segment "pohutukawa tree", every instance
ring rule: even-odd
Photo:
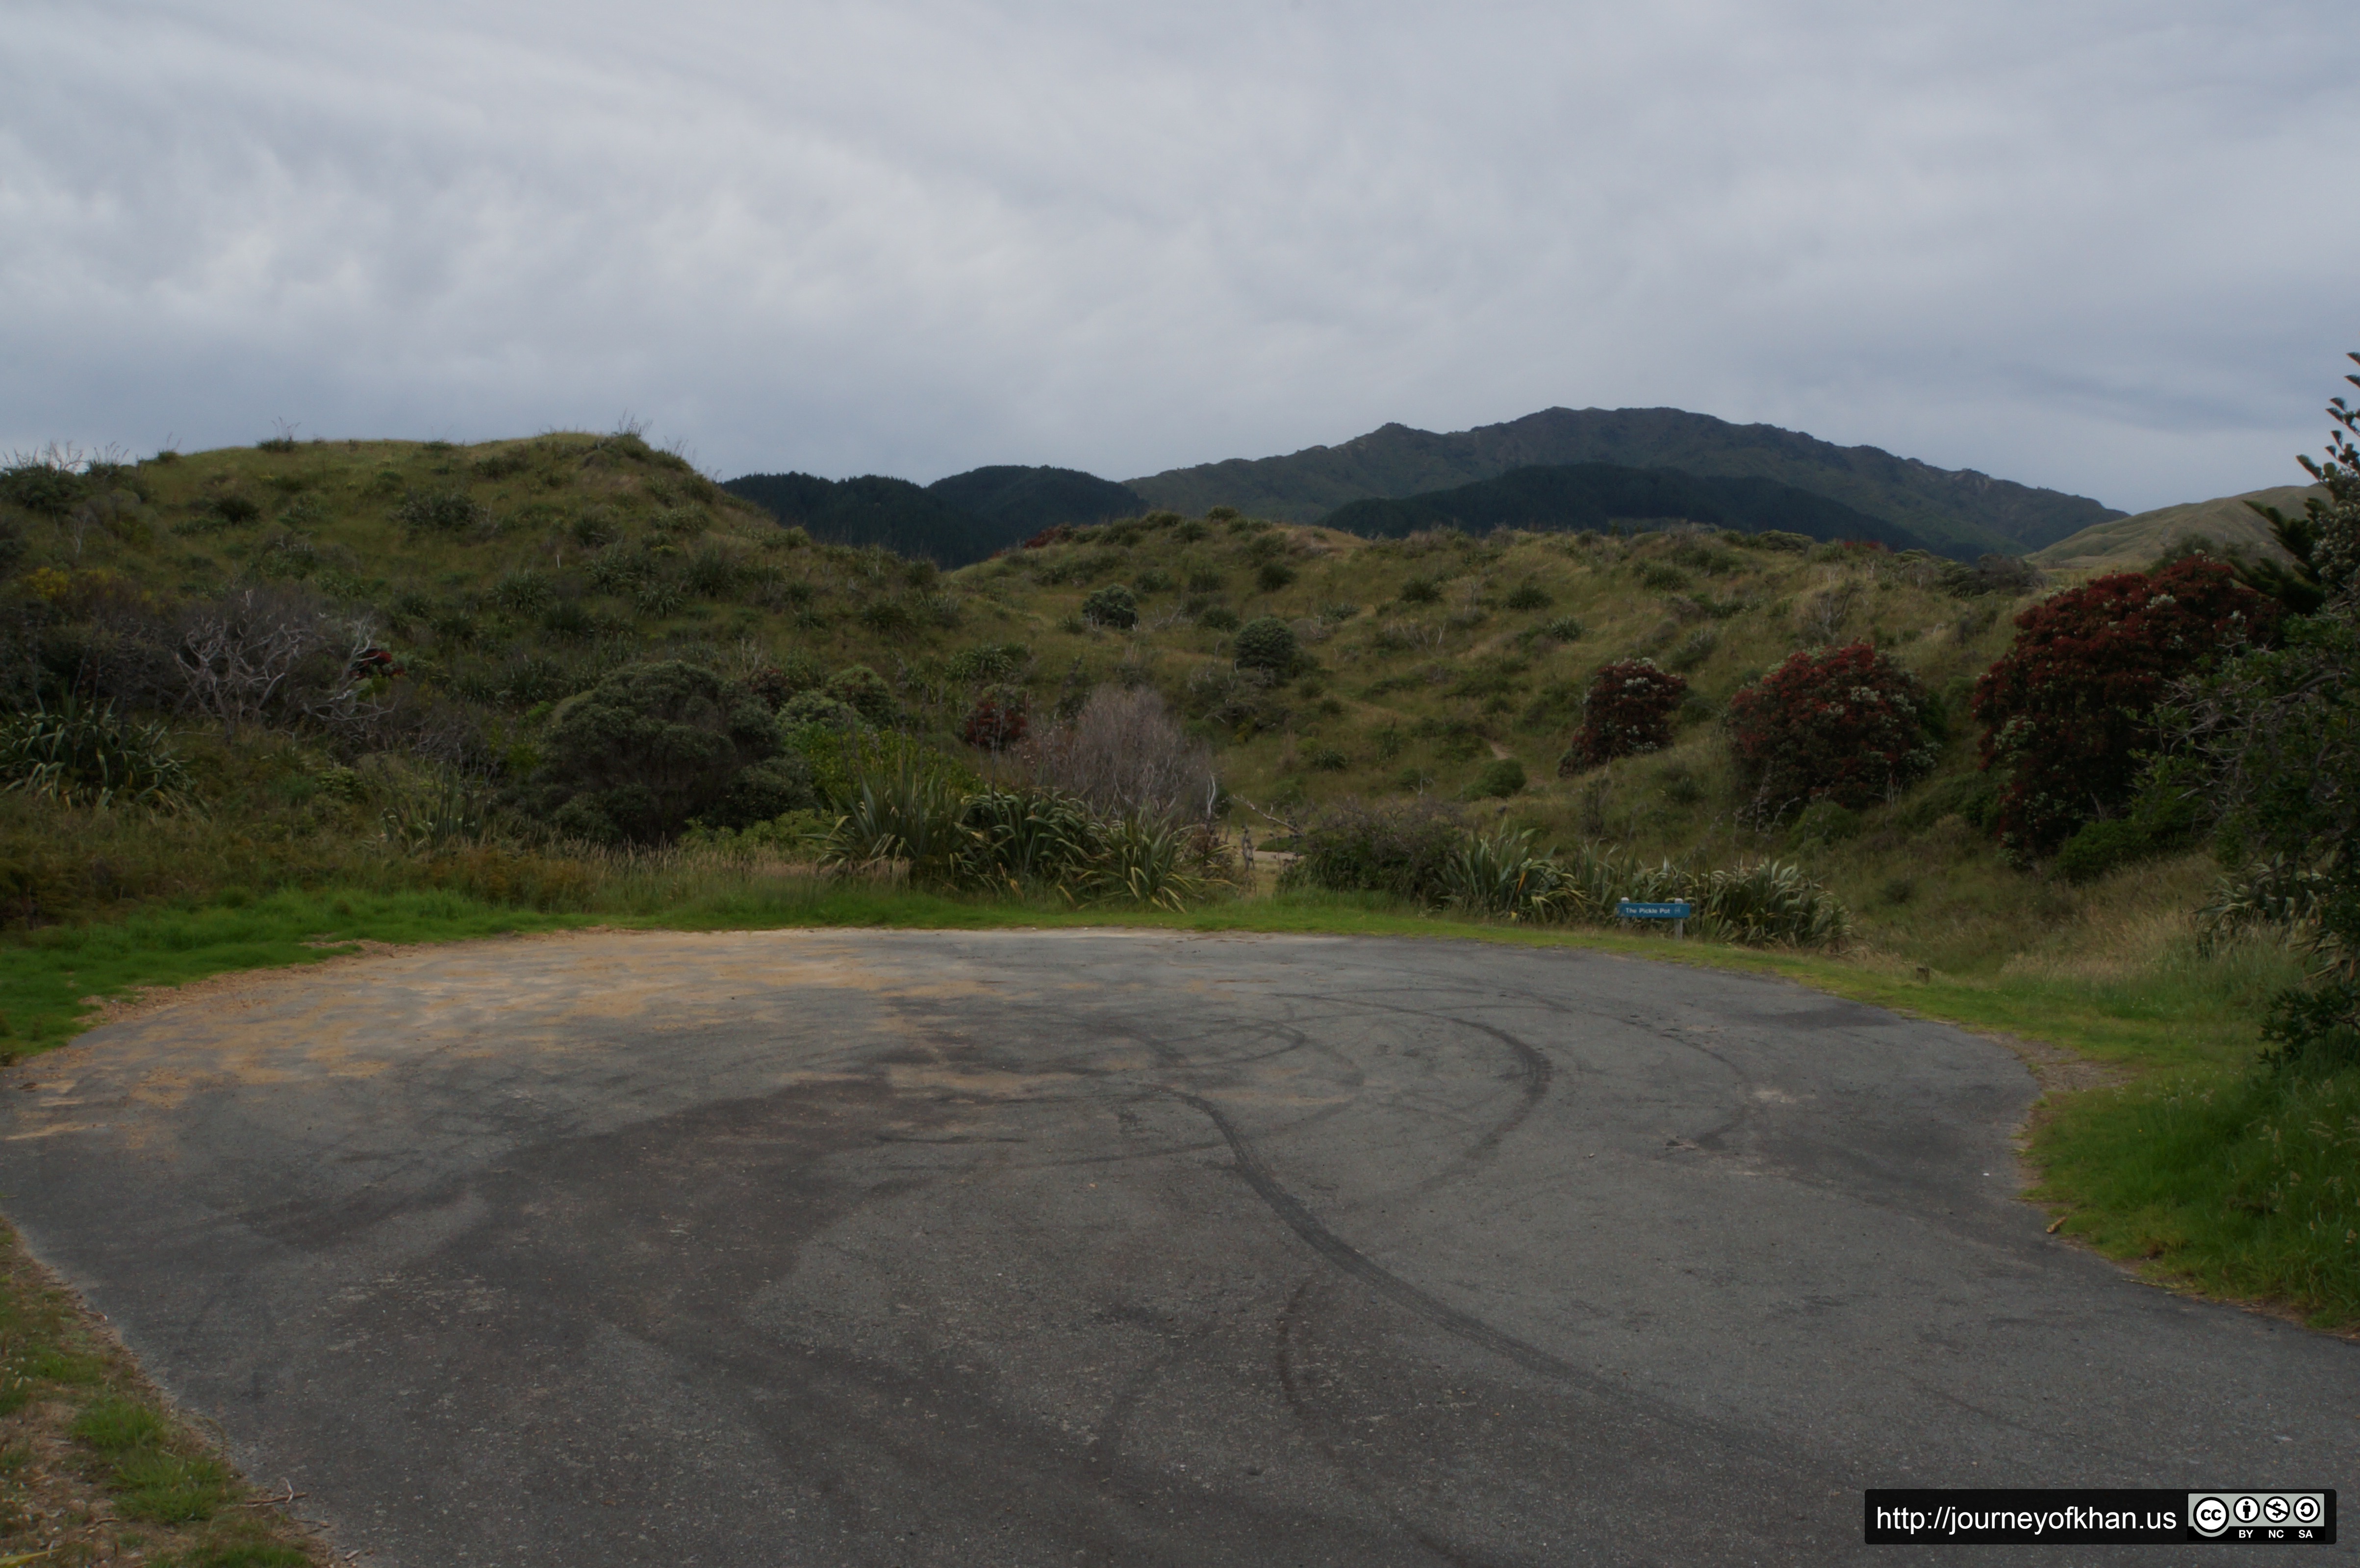
[[[1927,732],[1925,692],[1914,675],[1868,642],[1857,642],[1834,648],[1797,652],[1769,675],[1735,693],[1730,702],[1730,735],[1741,778],[1754,791],[1752,813],[1759,821],[1775,821],[1796,807],[1824,799],[1854,810],[1891,797],[1931,770],[1938,753]]]
[[[2127,572],[2103,577],[2035,604],[2015,617],[2018,632],[2011,649],[1979,680],[1972,701],[1974,718],[1987,728],[1981,744],[1983,767],[2006,774],[1996,819],[2001,841],[2018,856],[2046,853],[2086,822],[2112,815],[2129,802],[2160,735],[2157,709],[2174,684],[2248,647],[2268,641],[2278,622],[2280,606],[2239,583],[2229,564],[2195,555],[2156,573]]]
[[[1670,743],[1673,716],[1688,689],[1686,680],[1641,657],[1614,661],[1599,670],[1584,699],[1582,721],[1558,767],[1561,776],[1600,766],[1619,757],[1656,750]]]

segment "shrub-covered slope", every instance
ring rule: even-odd
[[[1096,685],[1153,686],[1208,740],[1242,822],[1267,835],[1341,797],[1480,794],[1546,839],[1601,839],[1633,852],[1725,861],[1797,852],[1825,862],[1875,933],[1888,918],[1895,940],[1962,899],[1975,932],[1939,948],[1944,963],[1993,963],[2029,890],[1958,812],[1985,799],[1963,715],[1966,690],[2005,644],[2020,590],[1972,594],[1979,580],[1929,556],[1696,530],[1643,535],[1432,531],[1388,540],[1230,517],[1154,516],[1082,528],[951,573],[885,550],[815,541],[633,438],[558,434],[475,446],[338,441],[188,454],[79,476],[56,508],[6,507],[18,558],[5,590],[12,702],[70,686],[198,719],[171,651],[192,616],[249,595],[333,625],[401,670],[374,684],[377,704],[300,747],[318,779],[383,755],[422,756],[519,777],[541,757],[554,703],[634,663],[679,659],[797,691],[866,665],[890,688],[890,720],[951,747],[982,697],[1016,691],[1040,719],[1072,713]],[[1890,649],[1934,691],[1946,724],[1938,774],[1851,838],[1740,823],[1721,717],[1731,693],[1798,648],[1859,639]],[[1691,686],[1669,748],[1568,778],[1557,775],[1591,671],[1622,657],[1645,657],[1683,674]],[[213,788],[292,789],[295,819],[340,822],[347,783],[237,784],[258,762],[214,757]],[[1256,621],[1287,627],[1299,659],[1240,661],[1240,632]],[[1128,629],[1084,609],[1092,593],[1120,585],[1137,607]],[[1890,898],[1893,861],[1962,868]],[[1503,798],[1485,769],[1513,758],[1527,783]]]

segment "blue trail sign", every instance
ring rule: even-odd
[[[1692,906],[1686,900],[1674,901],[1644,902],[1625,899],[1619,901],[1616,907],[1616,917],[1622,919],[1638,919],[1684,920],[1692,917]]]

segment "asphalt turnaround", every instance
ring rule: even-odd
[[[290,1481],[340,1544],[378,1568],[505,1564],[1277,1564],[1806,1563],[1928,1555],[1861,1544],[1864,1486],[2349,1486],[2360,1442],[2360,1347],[2247,1312],[2174,1298],[2048,1236],[2021,1190],[2012,1141],[2037,1088],[1994,1042],[1765,980],[1563,951],[1382,940],[1099,932],[603,934],[412,950],[205,988],[11,1071],[0,1127],[0,1205],[259,1481]],[[2069,1549],[2072,1562],[2158,1563],[2155,1549]],[[2058,1562],[2058,1548],[1980,1548],[1977,1563]],[[2247,1561],[2227,1547],[2169,1561]]]

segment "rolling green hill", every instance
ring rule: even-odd
[[[859,663],[880,673],[910,732],[948,746],[979,691],[1014,682],[1041,715],[1069,711],[1096,685],[1153,686],[1215,748],[1218,770],[1240,800],[1290,819],[1347,796],[1459,795],[1493,761],[1519,759],[1531,781],[1507,809],[1547,834],[1716,860],[1787,848],[1737,825],[1717,716],[1729,693],[1799,647],[1866,637],[1895,648],[1958,713],[1967,683],[2006,643],[2005,603],[1954,596],[1934,559],[1677,528],[1625,539],[1568,531],[1425,531],[1387,539],[1233,517],[1121,519],[949,572],[882,549],[817,539],[632,437],[562,434],[474,446],[342,441],[224,450],[147,462],[76,479],[56,511],[7,510],[18,560],[0,588],[0,659],[12,702],[71,683],[169,711],[185,702],[173,648],[190,613],[252,591],[287,617],[368,632],[404,669],[383,720],[282,754],[309,778],[343,758],[402,778],[412,748],[500,774],[527,765],[551,705],[631,662],[673,658],[806,683]],[[1882,940],[1958,968],[1995,962],[2024,941],[2026,902],[2038,894],[1956,822],[1938,834],[1918,802],[1928,785],[1878,817],[1874,848],[1808,849]],[[1645,654],[1687,675],[1696,693],[1677,746],[1573,779],[1556,775],[1590,670],[1627,654]],[[115,851],[104,891],[88,881],[89,858],[44,847],[51,830],[27,820],[9,854],[43,909],[137,896],[142,883]],[[1231,656],[1238,624],[1262,615],[1288,621],[1312,659],[1300,677],[1274,687],[1242,678]],[[273,835],[350,827],[351,798],[290,783],[301,798]],[[1139,626],[1117,632],[1083,619],[1085,595],[1120,583],[1138,596]],[[1949,866],[1905,903],[1882,898],[1895,855]],[[1940,785],[1972,772],[1972,747],[1961,724]]]
[[[1319,519],[1319,526],[1373,538],[1402,537],[1424,528],[1457,527],[1480,535],[1500,528],[1556,529],[1603,528],[1630,523],[1655,526],[1681,520],[1752,533],[1778,529],[1821,540],[1873,539],[1896,550],[1926,548],[1928,542],[1899,528],[1808,491],[1765,479],[1701,477],[1669,469],[1641,469],[1598,463],[1516,468],[1494,479],[1396,499],[1364,499],[1347,504]]]
[[[1393,424],[1334,447],[1317,446],[1285,456],[1209,463],[1128,481],[1152,505],[1195,515],[1222,503],[1258,516],[1308,523],[1357,498],[1404,496],[1471,484],[1524,466],[1597,463],[1644,468],[1673,468],[1703,476],[1766,478],[1820,495],[1911,532],[1942,553],[1969,556],[1987,551],[2019,555],[2123,515],[2093,500],[1998,480],[1973,471],[1947,471],[1866,446],[1846,448],[1765,424],[1742,425],[1674,408],[1571,410],[1558,407],[1505,423],[1444,434]]]
[[[2271,536],[2268,524],[2245,503],[2275,506],[2289,517],[2300,517],[2305,497],[2325,495],[2322,489],[2288,485],[2202,502],[2180,504],[2096,525],[2033,553],[2028,559],[2047,570],[2096,573],[2145,569],[2180,538],[2193,536],[2232,548],[2252,557],[2290,561]]]

